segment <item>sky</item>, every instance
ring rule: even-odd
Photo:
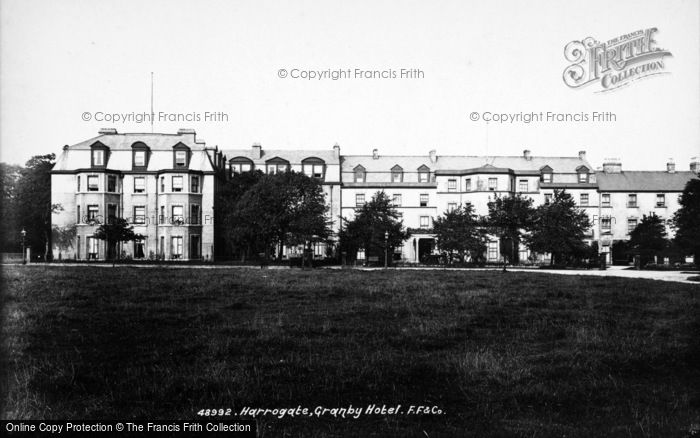
[[[624,170],[662,170],[670,157],[685,171],[691,158],[700,155],[700,4],[697,0],[549,1],[329,1],[192,1],[0,0],[0,161],[20,164],[36,154],[60,153],[62,146],[93,138],[101,127],[114,127],[119,132],[151,132],[149,121],[138,122],[137,115],[151,112],[151,71],[154,78],[154,132],[174,133],[180,128],[193,128],[208,145],[225,149],[246,148],[257,142],[270,149],[329,149],[337,142],[343,154],[371,154],[376,147],[380,154],[426,154],[434,148],[439,155],[519,155],[527,148],[535,155],[574,156],[583,149],[594,168],[606,158],[620,158]],[[672,53],[663,58],[663,72],[604,93],[599,83],[574,89],[563,83],[563,72],[571,63],[563,56],[566,44],[589,37],[602,42],[652,27],[656,46]],[[614,121],[483,122],[489,114],[549,113],[591,118],[594,112],[614,114]],[[305,72],[349,70],[352,75],[337,80],[299,77]],[[396,78],[354,77],[356,71],[377,71]],[[400,78],[401,69],[419,70],[415,78]],[[132,115],[130,120],[110,120],[110,114]]]

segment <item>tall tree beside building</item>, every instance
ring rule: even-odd
[[[100,225],[94,234],[94,237],[98,239],[103,240],[107,243],[108,252],[108,258],[113,260],[120,257],[117,251],[118,243],[132,241],[136,239],[143,238],[143,236],[135,233],[133,226],[129,225],[128,221],[123,218],[119,218],[111,217],[107,222]]]
[[[653,212],[648,215],[643,215],[643,218],[630,234],[629,244],[633,253],[640,255],[642,266],[651,261],[655,255],[664,250],[668,245],[667,235],[664,221]]]
[[[32,248],[32,254],[43,254],[45,259],[49,253],[51,234],[51,216],[53,212],[61,209],[61,205],[51,205],[51,177],[50,172],[54,164],[55,154],[34,156],[26,162],[25,167],[21,170],[18,182],[15,208],[17,213],[17,227],[25,229],[27,246]]]
[[[393,255],[393,249],[399,247],[408,236],[398,213],[389,197],[383,192],[377,192],[372,199],[357,210],[352,220],[343,219],[343,227],[340,233],[340,244],[341,250],[349,255],[352,260],[359,249],[364,250],[366,257],[374,256],[383,262],[386,254]]]
[[[584,242],[585,234],[591,225],[588,215],[578,208],[572,196],[565,191],[555,190],[552,201],[548,204],[538,205],[534,215],[530,234],[526,240],[531,250],[542,253],[552,253],[551,264],[562,264],[572,257],[580,257],[589,252],[587,246]]]
[[[215,206],[215,212],[217,219],[217,230],[225,243],[222,247],[224,255],[238,257],[244,261],[253,254],[257,253],[259,249],[255,246],[257,241],[254,229],[240,222],[240,213],[237,209],[237,205],[241,197],[265,175],[260,170],[249,172],[235,173],[230,180],[226,181],[217,195]]]
[[[488,202],[488,208],[487,225],[491,233],[497,235],[502,243],[501,251],[512,264],[517,264],[519,261],[519,253],[518,249],[522,238],[523,233],[530,229],[532,225],[534,210],[532,206],[533,200],[518,193],[513,195],[502,197],[497,196]]]
[[[695,265],[700,265],[700,179],[694,178],[687,183],[679,201],[681,207],[674,215],[673,219],[676,230],[675,242],[684,250],[689,254],[694,254]]]
[[[436,218],[433,225],[433,229],[436,236],[437,244],[439,249],[446,252],[451,263],[456,255],[462,260],[466,260],[466,256],[470,256],[472,261],[479,262],[483,260],[487,242],[486,231],[483,227],[483,222],[474,212],[473,207],[469,202],[451,211],[447,211],[443,215]]]
[[[18,184],[21,174],[21,166],[0,163],[0,190],[2,198],[0,202],[0,252],[21,252],[21,229],[18,225],[17,207],[18,203]]]

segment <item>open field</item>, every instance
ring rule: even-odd
[[[464,271],[381,271],[216,269],[149,269],[27,266],[2,269],[2,417],[12,419],[194,419],[202,408],[280,407],[365,407],[369,404],[436,405],[445,412],[441,415],[374,415],[355,419],[258,417],[261,436],[557,436],[578,437],[603,436],[691,436],[693,427],[700,429],[700,288],[695,285],[605,277],[558,276],[539,273]]]

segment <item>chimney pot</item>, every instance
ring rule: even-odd
[[[605,158],[603,164],[603,169],[604,173],[621,173],[621,163],[620,159],[616,158]]]
[[[692,159],[691,157],[690,167],[690,171],[700,174],[700,157],[693,157]]]
[[[373,149],[373,159],[378,159],[379,157],[378,153],[378,149],[374,148],[376,149]]]
[[[436,150],[430,150],[429,153],[429,155],[431,163],[435,163],[437,160]]]
[[[338,143],[335,143],[333,147],[334,153],[335,158],[338,159],[340,158],[340,147]]]
[[[531,151],[529,149],[525,149],[523,152],[523,157],[527,160],[531,160]]]
[[[578,152],[579,159],[584,160],[586,159],[586,151],[584,150]]]
[[[667,163],[667,172],[670,173],[675,173],[675,163],[673,159],[671,157]]]

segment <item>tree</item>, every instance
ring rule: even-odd
[[[4,163],[0,163],[0,190],[2,198],[0,201],[0,252],[19,252],[21,248],[21,241],[20,234],[21,228],[18,224],[18,216],[17,212],[18,198],[18,186],[22,168],[16,165],[11,165]]]
[[[539,252],[552,253],[551,264],[563,264],[568,258],[585,256],[588,251],[584,242],[585,234],[591,225],[588,215],[578,208],[572,196],[565,191],[555,190],[551,203],[538,206],[533,217],[531,232],[527,239],[530,249]]]
[[[700,265],[700,179],[694,178],[687,183],[679,200],[680,208],[674,215],[673,220],[674,226],[676,230],[675,242],[688,254],[694,254],[695,265]]]
[[[238,209],[238,203],[241,197],[265,175],[260,170],[249,172],[235,173],[230,180],[226,181],[217,195],[217,199],[215,204],[217,221],[217,231],[224,241],[225,254],[241,257],[242,262],[253,253],[257,252],[255,230],[246,223],[241,221],[241,215]]]
[[[454,255],[458,255],[460,259],[465,260],[465,256],[469,255],[473,261],[481,261],[486,250],[486,230],[482,227],[483,223],[474,212],[473,207],[469,202],[451,211],[447,211],[443,215],[436,218],[433,225],[433,229],[436,236],[437,244],[440,250],[447,252],[450,262],[452,262]]]
[[[125,218],[116,218],[111,218],[105,223],[101,224],[94,234],[95,238],[106,241],[108,249],[108,258],[114,260],[116,257],[116,248],[118,243],[131,241],[142,238],[144,237],[133,232],[133,226],[129,225]]]
[[[664,221],[653,212],[649,215],[643,215],[643,218],[630,234],[629,245],[633,252],[640,255],[642,267],[649,262],[654,255],[664,250],[668,244],[667,236]]]
[[[17,225],[20,229],[25,229],[27,234],[27,245],[32,248],[32,253],[43,253],[45,261],[49,255],[51,232],[51,214],[60,209],[60,205],[51,204],[51,177],[50,172],[54,164],[55,154],[34,156],[26,162],[25,167],[20,172],[17,190],[17,202],[15,206],[18,218]]]
[[[282,248],[286,243],[303,244],[308,250],[314,242],[328,239],[330,232],[326,216],[327,208],[322,187],[319,181],[302,173],[292,172],[286,172],[270,175],[259,175],[256,181],[248,180],[249,185],[242,191],[237,199],[227,202],[233,205],[232,210],[226,220],[226,232],[234,245],[263,252],[266,260],[270,255],[270,250],[277,244],[280,248],[279,258],[282,256]]]
[[[77,233],[77,226],[74,224],[63,227],[55,226],[57,225],[52,226],[52,236],[51,241],[54,246],[59,249],[59,258],[61,258],[62,251],[72,248],[76,239]]]
[[[529,230],[532,225],[532,220],[534,212],[532,199],[518,193],[513,195],[502,197],[496,196],[495,199],[488,202],[488,208],[487,225],[491,232],[499,237],[501,241],[501,250],[505,257],[513,264],[519,263],[519,246],[523,232]]]
[[[385,254],[393,254],[393,249],[400,246],[408,236],[405,230],[397,212],[388,196],[382,191],[375,194],[370,201],[357,210],[355,216],[352,220],[342,219],[343,225],[340,235],[340,243],[341,249],[351,255],[352,260],[359,249],[364,249],[366,257],[375,256],[384,262]]]

